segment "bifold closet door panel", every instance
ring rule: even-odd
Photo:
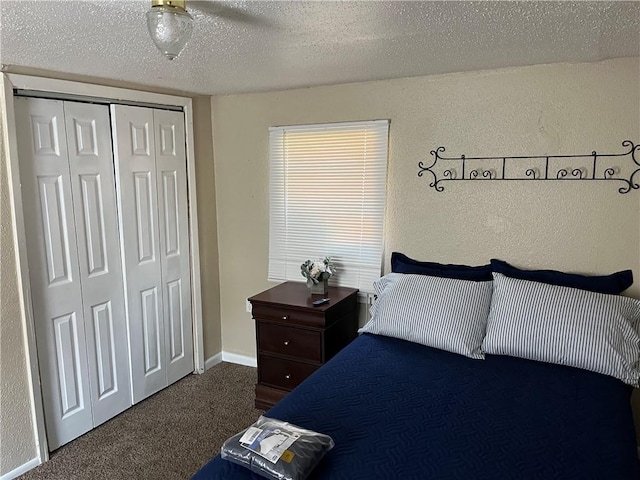
[[[167,370],[165,362],[165,333],[163,315],[163,292],[161,270],[160,238],[158,220],[157,178],[155,160],[155,144],[153,118],[153,109],[118,105],[111,105],[112,130],[115,159],[120,220],[121,247],[123,252],[125,289],[127,293],[127,303],[131,360],[131,378],[134,404],[167,386]]]
[[[86,338],[94,426],[99,425],[132,405],[129,374],[129,354],[117,219],[109,111],[109,106],[65,101],[64,106],[76,230]]]
[[[18,145],[32,302],[49,448],[54,449],[90,430],[93,426],[83,312],[81,278],[78,262],[74,217],[63,101],[15,97],[15,104]]]
[[[192,330],[189,241],[188,229],[187,182],[184,116],[182,112],[159,110],[153,110],[156,148],[156,164],[158,184],[160,250],[164,296],[164,310],[168,385],[194,371]]]

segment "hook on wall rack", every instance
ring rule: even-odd
[[[420,160],[419,164],[418,178],[427,173],[431,174],[433,180],[428,185],[439,192],[445,191],[441,183],[447,181],[499,180],[506,181],[529,181],[533,180],[552,181],[618,181],[624,184],[617,189],[620,194],[625,194],[633,190],[640,189],[640,185],[634,178],[640,171],[640,146],[627,139],[621,145],[629,149],[623,153],[609,153],[603,154],[593,151],[589,154],[575,155],[498,156],[494,157],[470,157],[463,154],[458,157],[444,157],[445,147],[441,146],[430,152],[434,160],[428,165]],[[631,162],[627,165],[620,165],[620,161],[627,156]]]

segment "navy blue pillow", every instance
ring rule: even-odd
[[[603,276],[590,276],[566,273],[552,270],[522,270],[511,265],[504,261],[495,259],[491,259],[491,266],[493,271],[504,275],[508,277],[554,285],[576,288],[593,292],[618,295],[628,288],[633,284],[633,275],[631,270],[626,270]]]
[[[448,264],[442,264],[434,262],[425,262],[414,260],[399,252],[393,252],[391,256],[391,267],[393,273],[416,274],[426,275],[443,278],[477,281],[492,281],[492,272],[491,265],[477,266],[472,266]]]

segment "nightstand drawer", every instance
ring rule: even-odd
[[[267,320],[277,322],[291,322],[306,326],[321,327],[325,327],[325,317],[324,312],[319,311],[317,312],[296,310],[277,307],[272,307],[260,305],[253,305],[252,312],[254,319],[259,320]]]
[[[265,355],[259,355],[259,382],[288,390],[290,390],[294,388],[315,371],[319,367],[308,364]]]
[[[258,348],[259,352],[266,352],[290,356],[317,362],[322,362],[322,336],[320,332],[311,331],[297,328],[258,322]]]

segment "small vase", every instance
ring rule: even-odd
[[[326,295],[328,292],[328,279],[324,279],[315,284],[312,283],[309,287],[311,295]]]

